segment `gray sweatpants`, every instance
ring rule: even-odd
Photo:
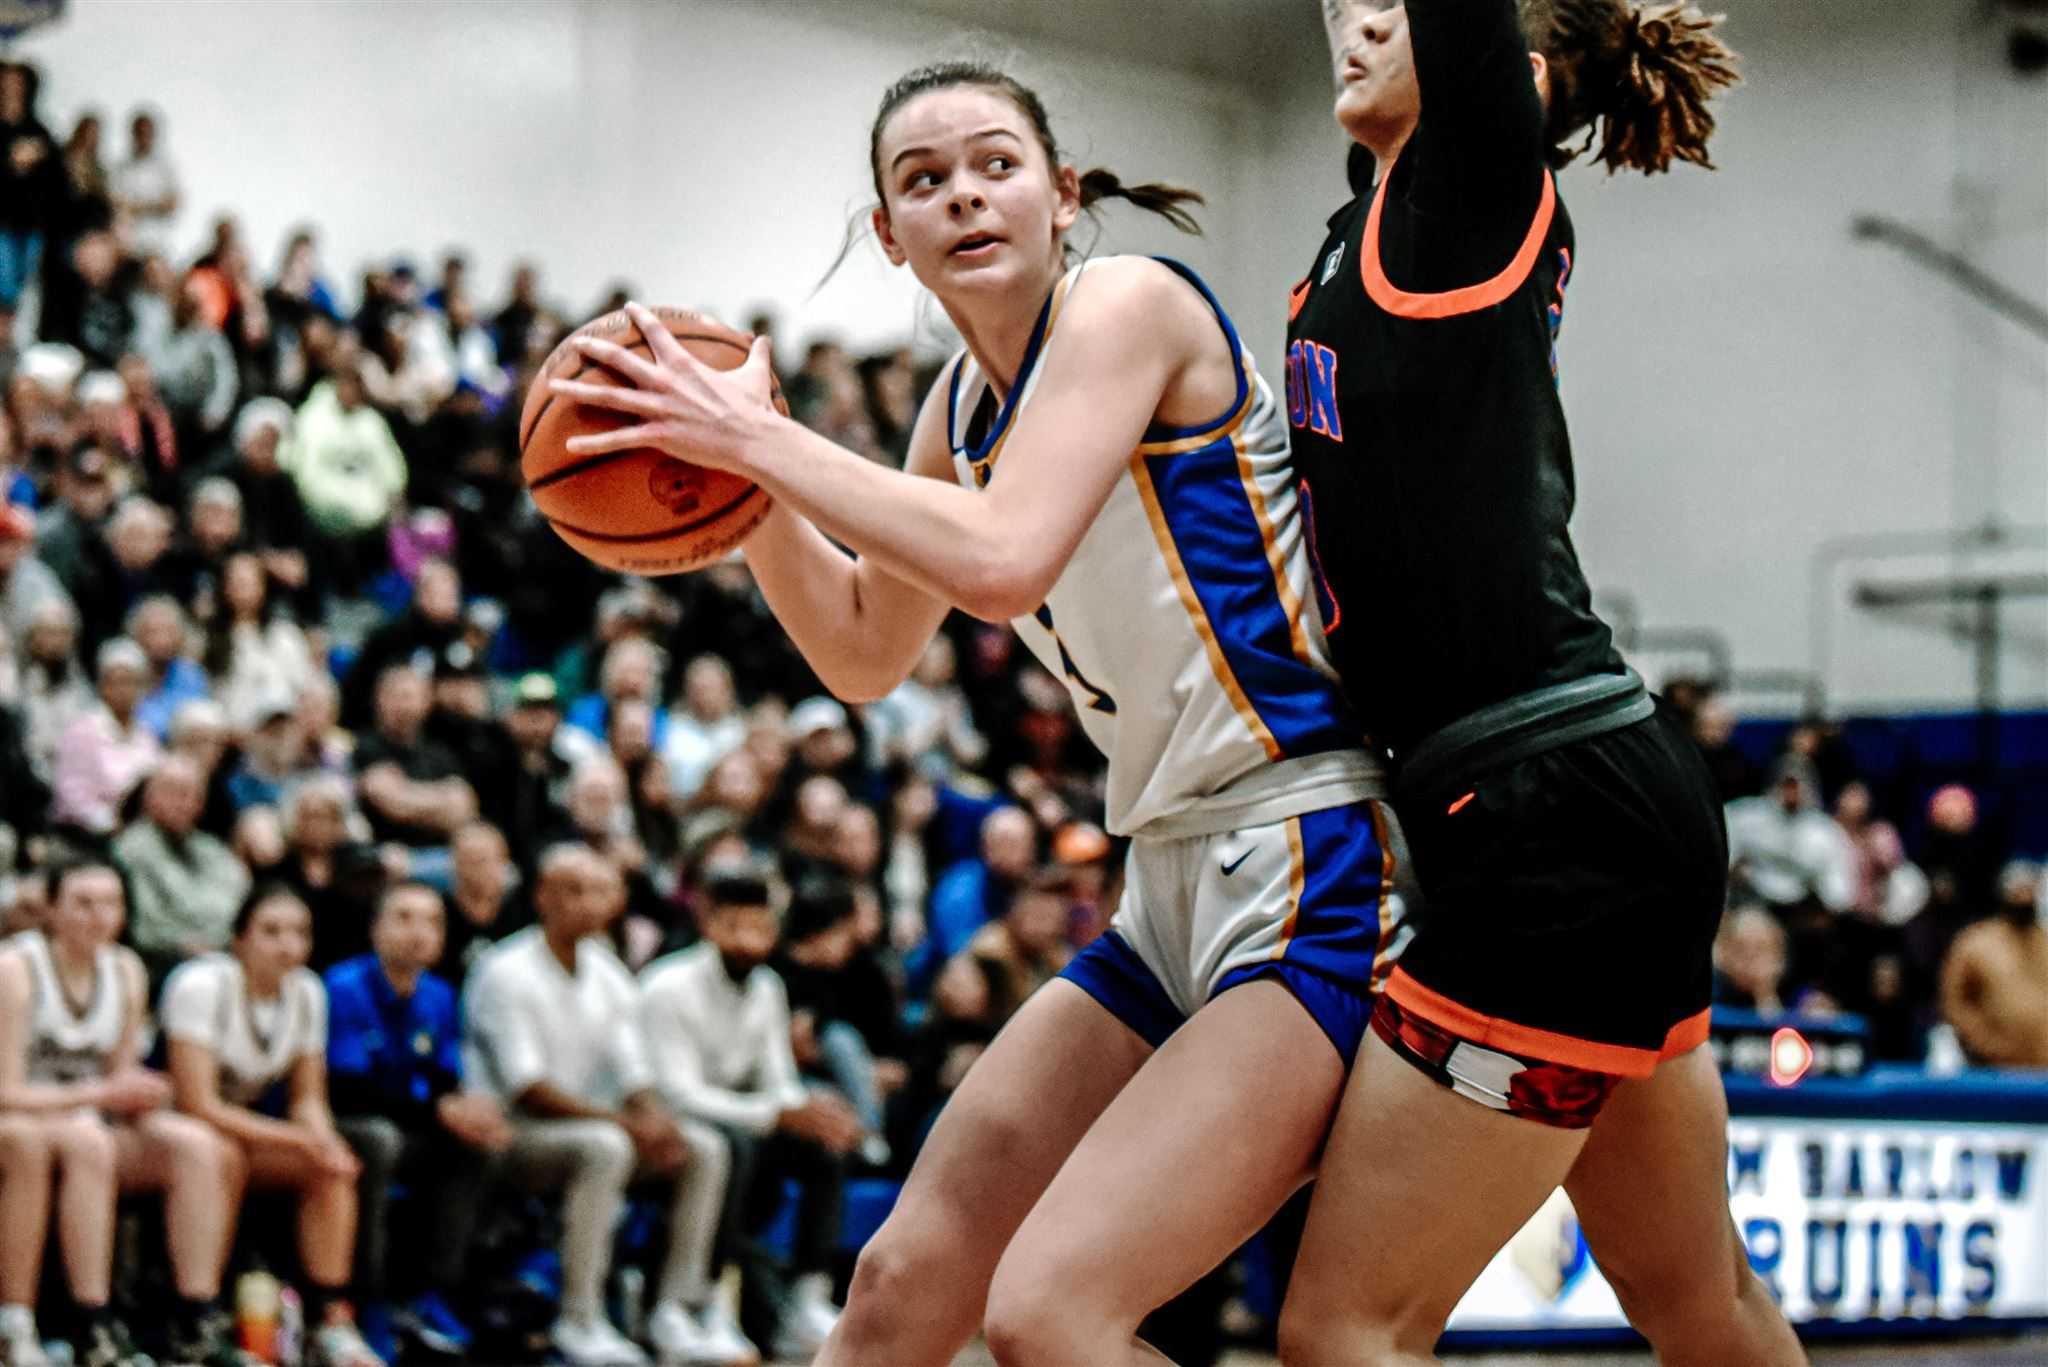
[[[601,1316],[603,1288],[626,1189],[635,1176],[636,1153],[627,1131],[609,1120],[519,1120],[514,1144],[497,1160],[496,1173],[508,1183],[532,1192],[561,1192],[563,1201],[563,1318],[585,1320]],[[724,1137],[710,1127],[684,1120],[680,1124],[690,1153],[682,1170],[673,1177],[668,1254],[658,1288],[658,1298],[695,1307],[711,1294],[710,1267],[730,1172],[730,1154]]]

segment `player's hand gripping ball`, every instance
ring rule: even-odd
[[[739,545],[763,520],[773,504],[765,489],[718,463],[726,444],[702,417],[685,381],[723,381],[734,406],[789,410],[769,367],[765,344],[690,310],[635,307],[602,316],[571,333],[548,358],[529,389],[520,422],[523,476],[539,510],[558,534],[581,554],[610,569],[651,576],[684,572],[715,562]],[[757,397],[747,390],[767,378]]]

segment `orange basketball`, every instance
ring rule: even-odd
[[[758,526],[772,506],[769,496],[755,484],[731,473],[690,464],[648,447],[591,455],[573,455],[566,447],[572,437],[634,425],[638,417],[561,398],[551,393],[549,383],[558,377],[614,386],[621,379],[606,367],[587,359],[566,340],[547,358],[528,391],[520,422],[523,477],[536,504],[558,535],[584,556],[608,568],[648,576],[681,573],[719,560]],[[715,369],[730,370],[744,363],[753,339],[702,315],[681,309],[659,308],[652,310],[690,354]],[[649,358],[650,347],[623,309],[600,317],[570,336],[596,335]],[[773,399],[780,412],[789,412],[778,385]]]

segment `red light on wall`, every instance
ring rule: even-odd
[[[1813,1048],[1796,1029],[1788,1026],[1779,1028],[1771,1038],[1769,1078],[1774,1085],[1788,1088],[1800,1081],[1810,1069],[1814,1060]]]

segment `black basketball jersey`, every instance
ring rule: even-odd
[[[1543,116],[1513,0],[1409,0],[1408,13],[1423,108],[1420,126],[1377,186],[1371,154],[1352,149],[1353,198],[1330,219],[1328,236],[1290,302],[1287,388],[1296,466],[1305,482],[1331,652],[1369,734],[1400,757],[1420,737],[1478,708],[1537,688],[1622,668],[1608,629],[1597,617],[1567,529],[1575,498],[1570,444],[1557,386],[1556,339],[1576,258],[1572,227],[1546,159]]]

